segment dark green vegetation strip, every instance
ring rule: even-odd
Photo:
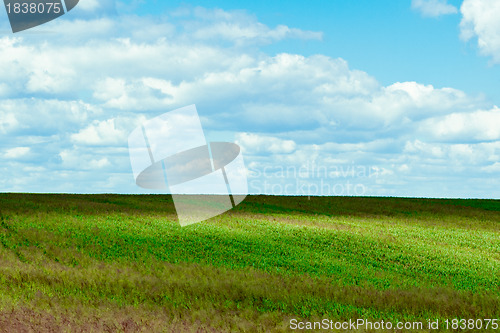
[[[34,318],[29,313],[38,313],[45,323],[72,331],[78,328],[88,331],[140,329],[147,331],[189,331],[194,328],[211,331],[286,331],[291,317],[306,320],[330,319],[334,320],[363,319],[425,322],[429,319],[476,318],[500,318],[500,200],[449,200],[382,198],[250,197],[234,210],[202,223],[182,228],[177,224],[170,196],[64,195],[0,194],[0,329],[11,322],[10,317]]]

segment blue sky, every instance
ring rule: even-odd
[[[0,12],[0,191],[9,192],[150,193],[135,186],[128,157],[127,136],[137,125],[167,111],[195,103],[209,140],[236,141],[243,149],[251,193],[500,198],[500,22],[500,4],[496,0],[320,1],[311,2],[287,1],[139,1],[83,0],[66,16],[25,32],[11,34],[4,10]]]

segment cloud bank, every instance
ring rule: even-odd
[[[177,12],[169,16],[109,16],[90,18],[84,12],[74,20],[56,20],[49,26],[54,33],[0,37],[0,140],[0,186],[3,191],[143,193],[134,183],[127,152],[127,134],[146,119],[185,105],[196,104],[209,137],[237,142],[241,145],[249,169],[250,189],[253,193],[488,197],[499,197],[500,133],[499,109],[481,98],[451,87],[437,87],[425,82],[396,82],[384,86],[368,73],[351,68],[346,60],[322,55],[307,56],[289,53],[265,54],[260,46],[286,39],[304,39],[321,40],[322,33],[283,26],[269,27],[244,12],[196,8]],[[468,11],[466,0],[460,11]],[[94,10],[90,1],[85,11]]]

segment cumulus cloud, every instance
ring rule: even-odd
[[[455,14],[459,12],[456,7],[452,5],[447,3],[447,0],[412,0],[411,6],[413,10],[420,12],[424,17],[438,17],[444,15]]]
[[[21,98],[17,99],[2,99],[0,106],[0,134],[21,135],[29,134],[32,135],[52,135],[57,132],[64,131],[78,126],[86,122],[89,118],[97,116],[101,111],[101,107],[80,101],[67,101],[55,99],[33,98]]]
[[[103,1],[91,0],[81,0],[78,5],[78,9],[80,9],[84,11],[94,11],[98,8],[100,7],[100,3],[103,3]]]
[[[261,153],[284,154],[288,154],[293,152],[296,148],[296,143],[292,140],[285,140],[270,136],[264,136],[256,134],[250,133],[239,133],[236,138],[236,143],[240,145],[244,152],[251,153]]]
[[[423,134],[436,140],[441,142],[454,141],[468,142],[473,141],[478,142],[500,140],[500,110],[497,106],[490,110],[481,110],[465,113],[452,113],[442,117],[436,117],[425,120],[419,126],[419,131]]]
[[[500,2],[495,0],[464,0],[460,9],[463,17],[460,24],[461,34],[461,38],[466,41],[473,39],[477,39],[477,44],[481,53],[486,56],[491,56],[493,63],[500,63],[500,19]]]
[[[72,141],[79,144],[88,145],[111,145],[121,143],[125,140],[127,136],[126,132],[120,129],[116,128],[115,121],[114,119],[110,119],[105,121],[94,121],[93,124],[81,130],[77,133],[72,135],[71,136]]]
[[[106,169],[109,172],[127,169],[126,167],[116,165],[116,159],[112,162],[110,159],[115,157],[115,150],[108,147],[101,150],[84,149],[84,147],[72,146],[60,151],[58,154],[60,161],[58,168],[59,170],[72,171],[89,171]],[[90,173],[90,178],[97,176]]]
[[[467,144],[461,143],[450,144],[444,143],[429,143],[418,140],[407,141],[404,148],[403,153],[407,154],[406,157],[415,161],[418,160],[415,164],[443,164],[436,162],[443,161],[449,161],[448,168],[455,171],[460,170],[473,170],[470,168],[478,165],[485,167],[498,161],[498,153],[500,146],[500,141]]]

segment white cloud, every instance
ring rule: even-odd
[[[471,141],[485,141],[500,140],[500,110],[497,106],[490,110],[481,110],[465,113],[454,113],[441,117],[431,118],[424,121],[419,125],[419,131],[425,135],[439,141],[460,141],[464,142]]]
[[[407,107],[411,105],[415,107],[428,110],[431,109],[433,113],[437,109],[449,109],[461,104],[465,104],[468,100],[467,94],[459,90],[447,87],[435,89],[432,85],[426,85],[415,82],[397,82],[385,88],[385,92],[390,98],[399,100],[401,104]]]
[[[322,32],[305,31],[283,25],[279,25],[275,28],[271,28],[257,21],[255,17],[251,16],[244,12],[240,11],[227,12],[219,9],[213,10],[198,7],[193,10],[194,17],[198,20],[187,23],[185,28],[188,33],[195,38],[204,40],[209,39],[234,41],[237,45],[249,43],[249,42],[266,44],[271,42],[289,38],[310,39],[322,39]],[[212,23],[207,26],[207,22]]]
[[[109,119],[105,121],[94,121],[93,124],[81,130],[77,133],[72,135],[71,136],[72,141],[78,144],[87,145],[108,145],[123,144],[127,137],[128,133],[121,129],[116,128],[115,121],[114,119]]]
[[[413,10],[420,12],[424,17],[438,17],[444,15],[455,14],[459,12],[456,7],[452,5],[447,3],[447,0],[412,0],[411,6]]]
[[[470,99],[463,92],[449,88],[438,88],[413,82],[403,82],[383,87],[367,73],[349,68],[345,60],[316,55],[308,57],[284,53],[271,57],[251,52],[233,51],[229,48],[199,44],[187,44],[183,37],[179,39],[146,41],[134,39],[121,39],[111,40],[99,37],[79,45],[64,45],[35,42],[29,43],[19,39],[3,38],[5,50],[0,56],[4,55],[5,68],[15,68],[12,72],[5,73],[5,78],[22,91],[24,86],[32,94],[72,95],[77,91],[89,93],[105,108],[146,111],[162,110],[192,103],[214,105],[211,114],[231,108],[250,124],[256,127],[279,121],[280,127],[287,126],[292,129],[306,126],[310,128],[326,124],[338,125],[342,127],[371,128],[389,126],[410,119],[423,117],[423,112],[433,112],[439,110],[446,113],[449,108],[462,106]],[[19,66],[18,58],[7,54],[20,54],[23,62],[23,68]],[[224,13],[231,18],[232,13]],[[80,20],[73,25],[81,25]]]
[[[51,135],[55,132],[67,130],[86,122],[91,117],[97,116],[101,111],[100,107],[81,101],[67,101],[54,99],[32,98],[21,98],[19,99],[5,99],[1,101],[0,108],[0,133],[13,135],[24,134],[28,132],[32,135]]]
[[[105,107],[120,109],[135,110],[144,110],[159,109],[168,107],[174,104],[179,104],[179,100],[174,99],[173,94],[178,98],[185,94],[182,90],[183,87],[176,87],[169,81],[156,78],[139,78],[131,80],[127,80],[122,78],[109,78],[109,77],[96,83],[93,96],[98,100],[103,101]]]
[[[477,44],[481,53],[486,56],[490,56],[495,63],[500,63],[500,2],[496,0],[464,0],[460,9],[463,16],[460,24],[461,32],[461,38],[466,41],[477,38]]]
[[[93,11],[100,7],[99,4],[103,1],[93,0],[80,0],[78,4],[78,9],[80,9],[86,11]]]
[[[236,139],[236,143],[242,147],[243,152],[251,153],[256,154],[264,153],[281,154],[288,154],[293,152],[296,148],[296,143],[291,140],[283,140],[275,137],[258,135],[259,134],[247,133],[239,133]]]
[[[94,154],[93,155],[91,151],[87,152],[83,152],[78,149],[75,148],[71,149],[66,149],[62,150],[59,154],[62,162],[62,167],[67,170],[75,170],[82,171],[89,170],[89,171],[112,167],[112,163],[110,162],[108,157],[102,157]],[[95,177],[95,175],[89,174],[90,178]]]
[[[111,164],[107,158],[104,157],[97,160],[91,160],[90,163],[90,168],[94,169],[98,169],[106,167],[111,165]]]
[[[380,125],[389,126],[393,124],[400,124],[408,121],[412,121],[438,114],[448,113],[455,108],[460,108],[467,107],[472,102],[472,98],[459,90],[446,87],[442,88],[436,88],[431,85],[426,85],[415,82],[397,82],[374,92],[367,98],[358,99],[352,98],[347,102],[351,109],[356,108],[359,110],[364,110],[365,115],[372,125]],[[363,111],[357,111],[353,111],[363,115]]]
[[[19,124],[14,113],[2,112],[0,112],[0,132],[4,134],[8,132],[12,129],[17,127]]]
[[[403,151],[408,157],[412,157],[413,161],[419,164],[432,162],[432,164],[439,164],[444,166],[448,165],[451,170],[468,166],[487,165],[493,162],[500,161],[500,156],[496,155],[500,150],[500,141],[467,144],[459,143],[455,144],[439,143],[428,143],[418,140],[407,141]],[[478,171],[474,169],[474,174]],[[444,160],[449,163],[443,163]]]
[[[425,143],[419,140],[415,140],[411,142],[406,142],[403,152],[412,154],[417,153],[423,153],[430,156],[440,158],[444,157],[444,153],[442,147],[438,145],[434,145]]]
[[[28,147],[17,147],[13,148],[7,149],[5,153],[4,152],[4,157],[7,159],[17,159],[21,157],[23,157],[30,153],[30,148]]]
[[[489,173],[500,173],[500,162],[495,162],[494,164],[483,167],[482,170]]]

